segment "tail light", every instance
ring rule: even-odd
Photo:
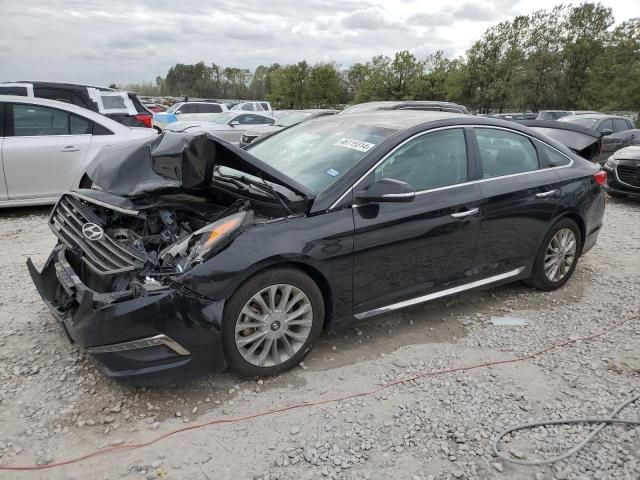
[[[598,185],[602,185],[606,182],[607,178],[607,172],[603,170],[600,170],[593,175],[593,177],[595,181]]]
[[[153,128],[153,116],[150,114],[138,114],[134,116],[135,119],[143,123],[148,128]]]

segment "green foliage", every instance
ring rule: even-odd
[[[342,72],[334,63],[310,64],[304,61],[289,65],[258,66],[253,73],[246,69],[207,65],[203,61],[193,65],[177,64],[170,68],[165,78],[157,77],[153,84],[127,85],[127,89],[150,95],[154,94],[226,99],[268,99],[277,108],[331,107],[346,103],[379,100],[447,100],[461,103],[481,112],[512,110],[569,109],[640,110],[640,18],[632,19],[615,26],[611,10],[598,3],[584,3],[577,6],[561,5],[547,11],[543,10],[494,25],[488,29],[463,57],[454,59],[445,58],[443,52],[436,52],[421,60],[405,49],[392,57],[379,55],[364,63],[357,63]]]

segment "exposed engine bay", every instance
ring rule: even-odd
[[[50,216],[50,226],[65,247],[66,259],[83,282],[98,293],[133,291],[136,296],[162,291],[172,282],[171,278],[185,272],[219,252],[244,228],[254,223],[255,217],[249,201],[241,199],[227,202],[228,206],[210,202],[198,197],[185,194],[149,199],[135,210],[110,206],[102,202],[92,200],[90,191],[65,193]],[[257,217],[263,221],[269,217]]]

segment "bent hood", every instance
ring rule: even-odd
[[[221,139],[205,133],[197,134],[166,132],[154,138],[139,139],[124,143],[104,147],[88,168],[87,173],[94,183],[107,192],[122,196],[135,196],[160,190],[182,188],[206,188],[212,184],[214,166],[226,166],[283,186],[308,200],[314,194],[305,187],[247,152]]]

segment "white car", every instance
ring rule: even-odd
[[[273,112],[272,108],[269,102],[261,101],[249,101],[245,102],[242,102],[235,105],[229,110],[233,111],[256,112],[263,113],[272,116]]]
[[[83,178],[86,168],[102,147],[135,139],[156,136],[158,132],[149,128],[127,127],[96,112],[63,102],[39,98],[0,95],[0,159],[4,174],[0,179],[0,207],[10,207],[26,205],[43,205],[55,203],[61,194],[71,189],[86,186],[87,179]]]
[[[243,133],[248,130],[260,125],[272,125],[276,120],[275,118],[264,114],[230,111],[217,114],[213,114],[199,121],[193,120],[173,122],[166,127],[165,131],[197,133],[210,133],[231,143],[238,144],[240,141]]]
[[[181,120],[184,115],[189,115],[192,119],[196,119],[200,117],[205,117],[217,113],[228,111],[228,108],[225,104],[212,102],[179,102],[170,107],[166,112],[162,112],[154,113],[153,118],[153,126],[159,131],[163,130],[169,124]]]

